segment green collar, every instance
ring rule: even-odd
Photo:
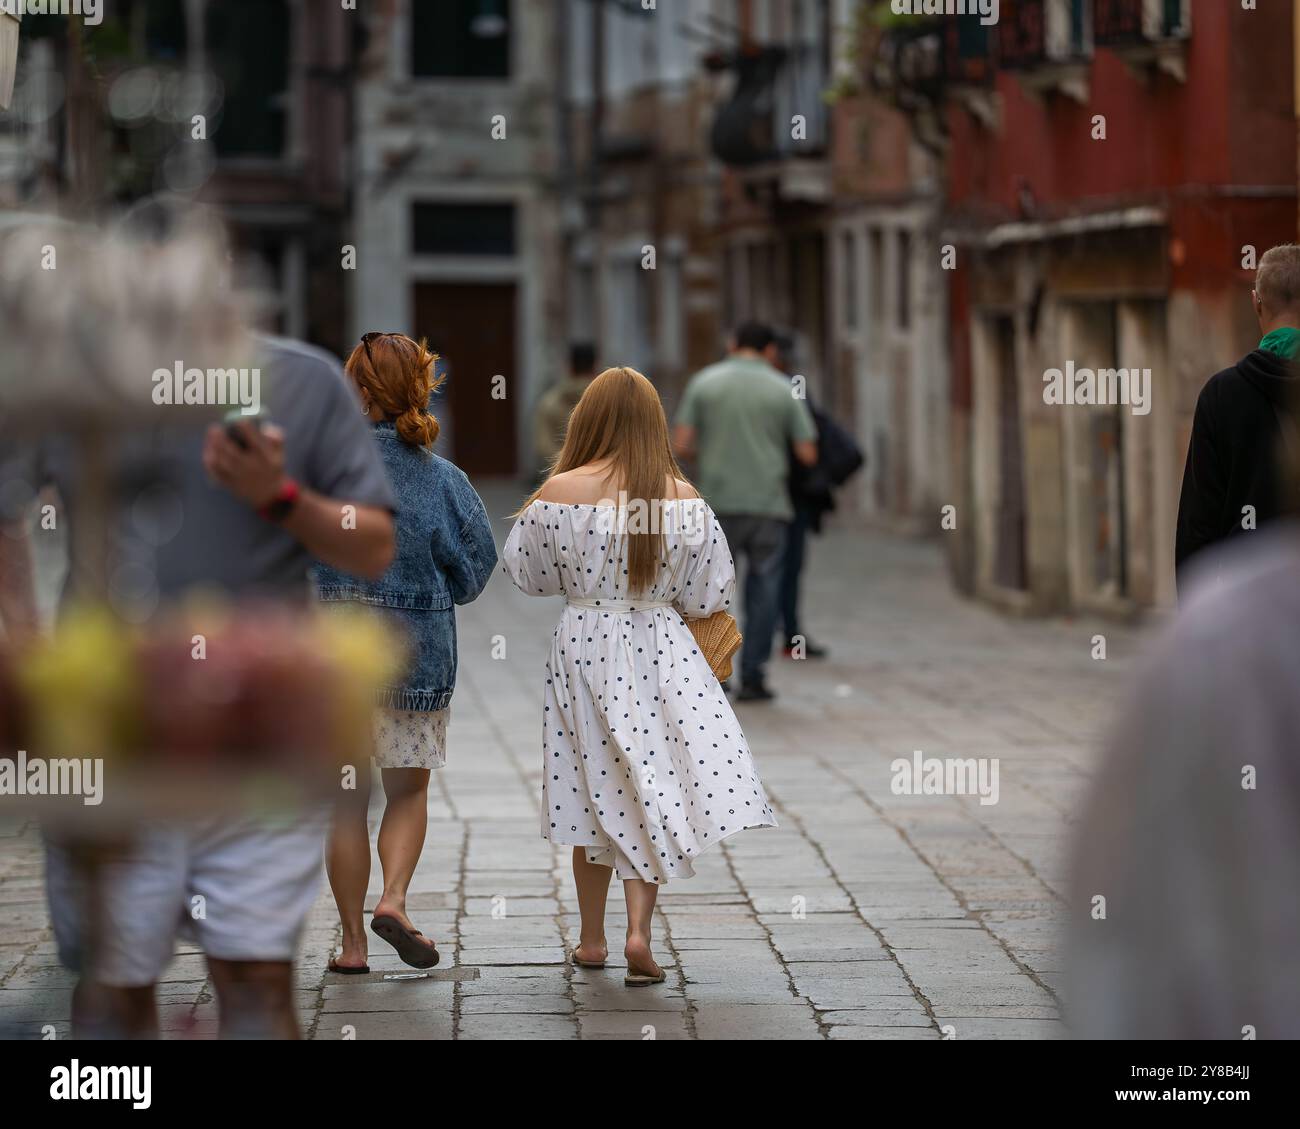
[[[1300,352],[1300,329],[1288,327],[1283,327],[1273,331],[1265,336],[1260,342],[1259,349],[1287,359],[1295,359]]]

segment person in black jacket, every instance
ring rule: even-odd
[[[826,658],[829,652],[802,632],[799,610],[801,584],[808,534],[821,532],[823,516],[836,508],[832,489],[840,486],[864,464],[864,458],[854,439],[831,418],[817,408],[809,395],[806,400],[818,429],[818,462],[811,466],[803,465],[791,452],[788,482],[794,517],[788,529],[782,565],[781,590],[782,650],[785,657]],[[767,353],[768,361],[779,371],[793,377],[793,338],[777,332]]]
[[[1252,298],[1263,335],[1258,348],[1210,379],[1198,397],[1182,486],[1177,526],[1176,564],[1180,586],[1185,582],[1187,564],[1205,548],[1271,521],[1284,512],[1279,456],[1285,444],[1296,442],[1288,418],[1300,376],[1296,361],[1300,349],[1300,246],[1291,244],[1274,247],[1261,258]]]

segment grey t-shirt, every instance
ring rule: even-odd
[[[108,573],[110,597],[142,608],[200,586],[233,594],[304,598],[309,591],[308,570],[314,561],[299,541],[209,479],[201,462],[207,422],[185,429],[170,427],[149,434],[115,438],[111,488],[119,507]],[[396,503],[370,428],[338,362],[328,354],[307,345],[279,338],[261,337],[263,418],[285,431],[286,473],[306,488],[339,502],[396,509]],[[78,469],[83,452],[75,436],[60,435],[41,440],[40,480],[54,482],[66,507],[74,563],[64,599],[76,595],[78,555],[90,549],[78,543],[78,505],[83,491]],[[161,406],[159,412],[184,413],[185,407]]]

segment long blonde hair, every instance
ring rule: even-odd
[[[609,480],[613,488],[625,492],[628,499],[657,507],[669,483],[685,479],[671,449],[666,417],[656,388],[644,375],[626,366],[607,369],[590,382],[569,417],[562,446],[545,479],[603,460],[610,461]],[[628,527],[626,562],[629,592],[644,593],[655,581],[663,546],[663,530],[657,521],[650,530]],[[525,502],[524,509],[540,496],[546,482]]]

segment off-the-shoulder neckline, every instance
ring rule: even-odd
[[[614,510],[620,507],[616,505],[602,505],[595,503],[566,503],[542,499],[534,499],[528,508],[535,506],[575,509],[608,510]],[[673,498],[660,500],[665,504],[679,502],[704,503],[704,499],[699,497],[693,498]]]

